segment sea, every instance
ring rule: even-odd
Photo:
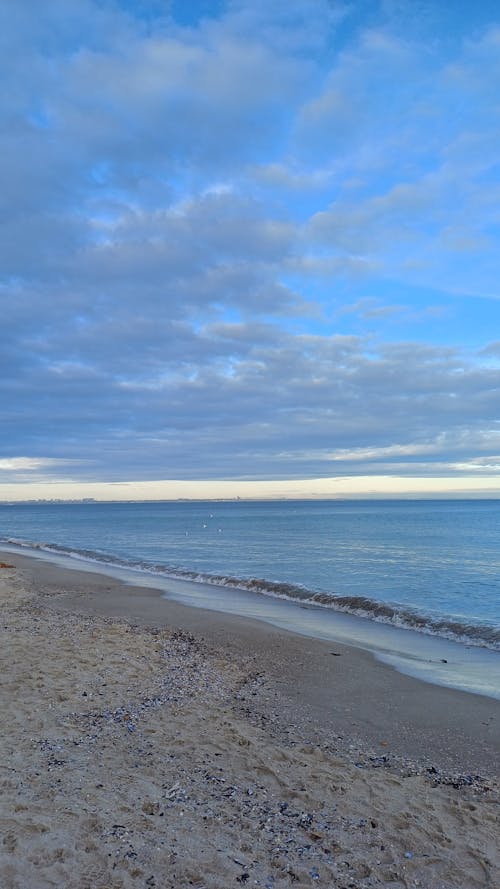
[[[31,555],[71,567],[115,575],[124,580],[161,589],[165,597],[190,605],[259,619],[309,637],[358,645],[394,667],[424,680],[500,698],[500,500],[241,501],[111,502],[0,504],[0,549]]]

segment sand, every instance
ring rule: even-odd
[[[64,570],[35,560],[4,554],[4,562],[18,566],[0,568],[2,615],[0,885],[4,889],[169,887],[295,887],[469,889],[500,886],[498,765],[500,702],[415,681],[346,646],[330,646],[251,622],[168,603],[153,591],[127,587],[108,577]]]

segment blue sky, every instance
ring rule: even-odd
[[[497,491],[500,466],[500,14],[496,3],[304,0],[173,0],[48,0],[39,6],[22,0],[0,4],[3,71],[0,270],[2,425],[0,444],[0,497],[118,490],[139,496],[185,490],[237,492],[296,491],[333,492]]]

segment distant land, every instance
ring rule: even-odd
[[[358,493],[347,496],[335,496],[330,494],[305,496],[281,496],[229,497],[195,497],[127,499],[63,498],[12,499],[0,500],[0,507],[26,505],[107,505],[111,504],[208,503],[224,503],[239,502],[243,503],[272,502],[345,502],[368,501],[372,502],[403,501],[409,502],[428,501],[479,501],[500,500],[499,492],[489,493],[484,491],[471,493],[457,492],[446,492],[429,494],[401,493],[370,494]]]
[[[87,498],[71,499],[57,498],[49,499],[39,498],[41,499],[10,500],[0,501],[0,505],[12,505],[55,504],[92,504],[100,502],[108,502],[106,501],[99,501],[94,498]]]

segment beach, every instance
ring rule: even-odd
[[[421,887],[425,889],[467,889],[500,885],[498,768],[500,752],[500,701],[422,682],[403,675],[359,649],[305,638],[252,620],[187,607],[164,599],[158,591],[126,585],[108,576],[64,569],[32,558],[4,553],[0,577],[2,608],[2,783],[0,885],[6,889],[43,889],[50,886],[98,889],[259,886],[274,889],[317,885],[345,889]]]

